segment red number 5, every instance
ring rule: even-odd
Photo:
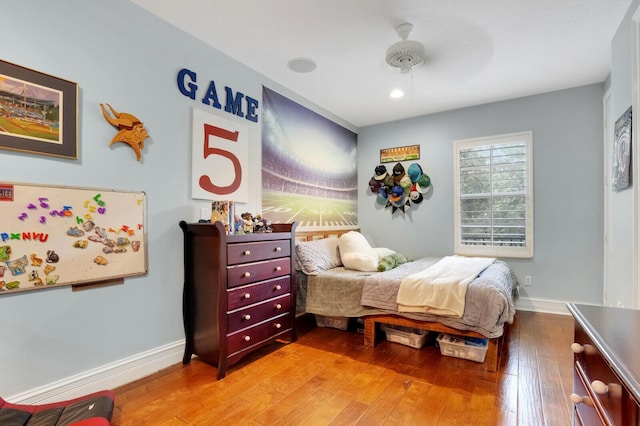
[[[242,177],[242,169],[239,159],[231,152],[218,148],[213,148],[209,147],[208,138],[212,136],[225,139],[236,143],[239,135],[238,131],[232,132],[228,130],[207,124],[204,124],[204,156],[205,160],[209,155],[219,155],[228,159],[232,162],[235,175],[233,182],[227,186],[219,186],[214,184],[211,180],[209,176],[205,175],[200,176],[199,180],[199,184],[201,188],[211,193],[222,195],[230,194],[236,191],[240,185]]]

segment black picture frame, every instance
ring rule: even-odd
[[[78,100],[78,87],[76,83],[8,62],[0,60],[0,149],[60,157],[70,159],[77,159],[78,151],[77,110]]]

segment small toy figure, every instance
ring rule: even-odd
[[[246,212],[241,214],[241,218],[243,219],[244,223],[244,233],[253,233],[253,218],[251,214],[252,213]]]

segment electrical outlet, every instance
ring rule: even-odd
[[[624,304],[620,301],[617,302],[617,307],[620,308],[624,308]]]
[[[532,277],[530,275],[526,275],[524,281],[524,285],[527,286],[531,286],[532,284]]]

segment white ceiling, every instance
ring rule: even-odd
[[[223,1],[219,0],[131,0],[142,7],[357,127],[539,93],[603,82],[609,73],[611,40],[632,0],[270,0]],[[385,64],[386,48],[401,40],[394,29],[407,21],[415,26],[409,39],[424,43],[430,63],[406,75]],[[288,69],[287,62],[296,57],[312,58],[318,66],[312,73],[296,73]],[[403,99],[389,99],[390,89],[402,84],[409,90]]]

